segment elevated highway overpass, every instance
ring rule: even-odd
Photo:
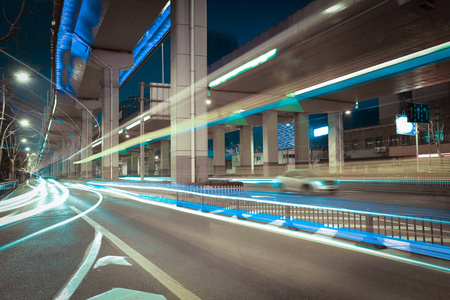
[[[172,1],[170,8],[164,1],[152,1],[144,6],[119,0],[103,1],[78,1],[78,10],[65,21],[74,28],[70,50],[65,49],[60,39],[56,45],[60,51],[58,75],[60,80],[55,117],[69,116],[83,125],[69,132],[80,136],[83,143],[77,142],[66,156],[82,152],[83,161],[73,155],[72,161],[82,162],[83,176],[91,176],[90,160],[102,157],[102,177],[113,178],[118,176],[118,151],[146,142],[150,139],[154,141],[170,136],[171,170],[173,180],[180,182],[203,180],[207,174],[206,158],[208,133],[215,141],[214,166],[216,172],[224,172],[223,144],[224,124],[239,126],[241,130],[241,140],[250,140],[250,126],[263,125],[265,146],[264,161],[268,175],[271,165],[276,164],[276,123],[294,120],[296,135],[296,164],[306,163],[308,156],[308,113],[329,113],[330,171],[337,172],[343,161],[342,128],[342,111],[354,108],[357,102],[389,94],[398,93],[449,81],[449,51],[450,43],[448,5],[445,1],[436,2],[431,6],[423,6],[423,1],[314,1],[278,24],[207,68],[206,63],[206,1],[196,1],[194,13],[189,16],[189,1]],[[139,67],[134,50],[141,37],[148,35],[148,29],[158,25],[150,23],[169,12],[171,20],[171,75],[170,96],[164,103],[155,103],[141,116],[152,116],[145,124],[145,136],[135,129],[131,139],[121,138],[119,132],[140,118],[125,120],[118,126],[118,91],[123,70]],[[102,121],[102,152],[91,156],[90,120],[86,107],[95,115],[100,109],[103,115],[112,116],[108,122]],[[241,164],[251,166],[251,142],[241,146]],[[49,136],[53,144],[61,139],[61,123],[53,121]],[[188,129],[194,117],[198,129],[195,134],[178,134],[175,128]],[[161,34],[162,28],[154,31],[157,42],[147,53],[150,54],[169,33]],[[170,104],[170,113],[163,117],[157,116],[158,106]],[[97,14],[83,14],[83,8],[90,2],[96,7]],[[193,50],[188,42],[193,36],[196,42]],[[78,52],[82,43],[85,47],[82,55]],[[68,165],[76,171],[68,174],[79,173],[72,163]],[[233,71],[237,76],[223,78]],[[251,61],[252,68],[242,68]],[[90,36],[83,36],[84,29]]]

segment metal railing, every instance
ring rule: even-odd
[[[181,189],[170,188],[170,184],[164,187],[153,185],[144,190],[140,189],[140,194],[144,191],[150,195],[174,200],[178,206],[209,212],[232,216],[253,221],[269,223],[278,220],[282,221],[284,226],[297,229],[308,228],[315,230],[322,227],[359,232],[366,232],[377,235],[405,240],[423,242],[437,245],[450,246],[450,217],[445,219],[433,217],[389,214],[343,209],[277,202],[246,198],[246,190],[239,188],[231,189],[188,186]],[[132,185],[128,188],[133,190]]]
[[[17,185],[17,181],[9,181],[5,182],[0,182],[0,198],[2,198],[2,197],[15,189]]]

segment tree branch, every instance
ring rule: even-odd
[[[16,19],[13,24],[11,24],[8,34],[7,33],[4,37],[0,38],[0,42],[1,42],[9,38],[13,32],[15,27],[17,24],[23,12],[25,5],[26,0],[23,0],[22,4],[21,9]]]

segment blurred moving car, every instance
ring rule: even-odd
[[[330,178],[322,177],[320,173],[316,171],[308,169],[300,170],[302,169],[295,169],[284,172],[284,174],[276,177],[281,192],[298,192],[309,195],[316,193],[327,193],[331,194],[336,193],[339,189],[339,185],[338,181]]]

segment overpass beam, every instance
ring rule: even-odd
[[[102,152],[111,149],[119,144],[119,135],[115,131],[119,125],[119,72],[133,66],[133,53],[118,52],[94,49],[92,53],[95,63],[104,68],[102,83],[102,91],[101,95],[102,99]],[[114,180],[118,179],[119,173],[119,154],[116,152],[102,157],[101,161],[102,179],[107,179]]]
[[[208,177],[207,136],[207,128],[199,129],[191,128],[196,117],[206,114],[207,82],[207,45],[206,35],[207,31],[206,16],[206,0],[176,0],[171,2],[171,88],[170,92],[171,110],[171,173],[172,181],[181,184],[206,181]]]
[[[328,139],[329,165],[329,173],[334,174],[338,173],[342,173],[344,164],[344,139],[343,120],[343,116],[341,112],[334,112],[332,113],[328,113],[328,124],[329,128]]]
[[[278,170],[278,118],[277,111],[271,110],[263,112],[263,170],[264,176],[269,177],[277,174]]]
[[[308,121],[308,113],[296,113],[294,119],[294,126],[295,146],[294,144],[295,150],[295,163],[296,167],[301,168],[309,168],[309,143],[308,132],[309,128]]]

